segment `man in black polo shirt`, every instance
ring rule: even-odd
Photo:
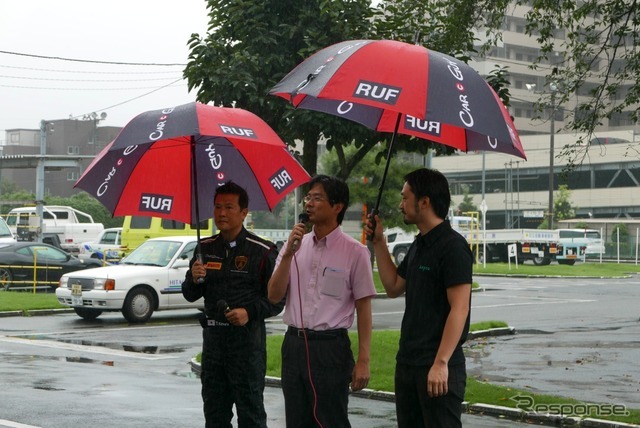
[[[399,349],[396,359],[395,385],[398,428],[433,427],[461,427],[461,415],[466,383],[465,359],[462,348],[469,329],[473,256],[466,240],[454,230],[445,219],[451,202],[447,179],[438,171],[422,168],[405,175],[400,207],[406,224],[416,224],[420,232],[411,246],[406,256],[397,268],[391,258],[384,239],[382,223],[376,215],[375,231],[370,221],[365,228],[367,235],[373,233],[373,241],[380,277],[388,296],[393,298],[406,294],[405,312],[402,323]]]

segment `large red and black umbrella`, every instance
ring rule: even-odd
[[[285,195],[310,179],[309,175],[289,152],[285,144],[267,123],[251,112],[237,108],[222,108],[195,102],[142,113],[130,121],[119,134],[93,161],[74,186],[83,189],[99,200],[114,216],[130,215],[153,216],[194,224],[213,216],[213,198],[216,187],[230,180],[245,188],[249,195],[249,208],[253,210],[271,210]]]
[[[270,93],[289,100],[295,107],[325,112],[357,122],[377,131],[394,133],[388,149],[390,155],[396,133],[400,133],[436,142],[464,151],[490,151],[506,153],[527,159],[510,115],[495,92],[477,72],[465,63],[450,56],[415,45],[389,40],[354,40],[335,44],[319,51],[301,63],[271,89]],[[375,209],[377,210],[390,159],[389,155]]]

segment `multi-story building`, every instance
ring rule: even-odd
[[[578,207],[577,215],[581,217],[617,217],[640,218],[640,162],[638,147],[640,128],[631,119],[632,111],[627,110],[602,121],[588,144],[577,148],[587,156],[577,158],[578,167],[573,171],[566,171],[567,159],[559,155],[565,145],[574,145],[580,136],[563,132],[571,112],[577,112],[578,103],[585,100],[595,83],[587,83],[564,104],[553,105],[546,112],[535,112],[535,103],[542,97],[553,101],[561,97],[550,97],[552,90],[562,91],[562,82],[551,82],[546,80],[552,69],[563,62],[563,53],[554,52],[534,70],[529,66],[540,56],[537,40],[525,34],[527,6],[512,7],[510,16],[504,17],[502,41],[483,58],[477,58],[470,64],[484,76],[497,66],[508,67],[510,78],[510,110],[528,158],[527,162],[499,154],[462,154],[447,158],[434,158],[432,165],[446,174],[451,182],[456,206],[462,199],[465,184],[477,207],[485,197],[488,208],[488,228],[530,226],[540,222],[539,214],[548,214],[549,176],[552,156],[554,165],[553,190],[557,191],[559,184],[566,184],[571,192],[571,204]],[[559,41],[565,38],[565,30],[557,29],[554,35]],[[555,131],[552,139],[550,134],[552,127]],[[626,93],[626,88],[622,87],[620,93]],[[606,66],[604,58],[599,65]],[[482,189],[484,174],[484,194]],[[550,153],[553,144],[554,152]]]
[[[46,155],[82,157],[81,165],[75,168],[47,169],[45,173],[45,195],[51,195],[67,197],[79,192],[73,185],[96,154],[116,137],[121,128],[110,126],[99,126],[99,120],[92,119],[86,120],[65,119],[59,120],[47,121],[45,126],[46,148]],[[5,144],[0,147],[3,156],[34,155],[40,155],[41,137],[41,129],[7,129],[5,133]],[[31,168],[10,168],[5,165],[1,171],[1,177],[3,181],[13,182],[21,189],[35,192],[36,180],[35,170]]]

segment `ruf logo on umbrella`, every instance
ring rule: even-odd
[[[140,212],[150,212],[157,213],[170,214],[172,209],[173,201],[173,197],[168,195],[150,194],[145,194],[143,193],[140,200],[139,209]]]
[[[275,191],[279,194],[283,192],[293,184],[293,180],[291,176],[287,170],[283,167],[274,174],[269,180]]]
[[[223,134],[233,136],[250,138],[254,139],[258,138],[254,130],[250,128],[246,128],[234,126],[220,124],[220,128]]]
[[[360,80],[353,95],[355,97],[381,102],[392,105],[396,104],[400,95],[402,88],[364,80]]]
[[[439,137],[441,134],[441,123],[436,121],[422,120],[418,118],[408,115],[406,115],[404,124],[406,129],[425,134]]]

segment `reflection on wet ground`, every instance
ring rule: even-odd
[[[35,355],[2,354],[0,354],[4,360],[14,362],[17,364],[23,364],[35,361],[36,360],[61,361],[75,363],[96,364],[108,366],[113,366],[115,365],[114,361],[108,360],[99,360],[83,357],[57,356]]]
[[[18,335],[13,337],[31,340],[49,340],[76,345],[101,347],[116,350],[123,350],[129,352],[148,354],[165,354],[180,353],[185,351],[186,347],[166,346],[135,345],[112,342],[95,341],[80,339],[62,339],[47,335]]]

